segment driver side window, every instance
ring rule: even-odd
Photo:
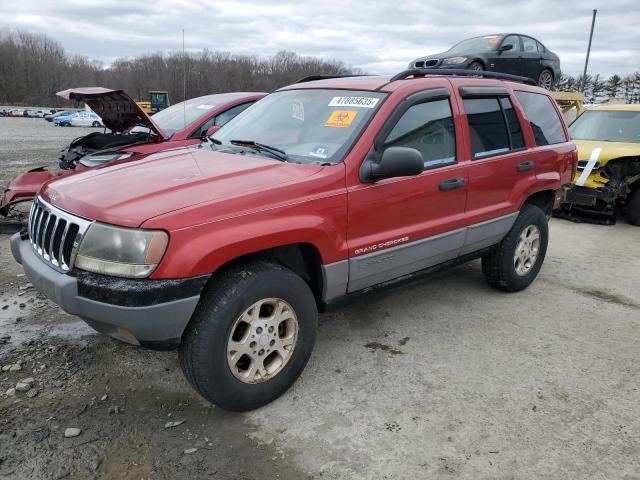
[[[516,35],[509,35],[503,40],[502,45],[513,44],[513,48],[509,51],[513,52],[517,52],[521,51],[519,37]]]
[[[383,148],[396,147],[405,147],[417,149],[422,154],[425,169],[434,168],[445,165],[456,163],[456,144],[454,123],[450,104],[448,99],[420,102],[412,106],[405,112],[386,138]]]

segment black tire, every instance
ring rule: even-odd
[[[529,204],[525,204],[511,229],[500,243],[497,249],[492,255],[482,258],[482,269],[486,280],[492,287],[509,292],[515,292],[520,291],[528,287],[538,275],[546,254],[548,242],[548,222],[545,214],[539,207]],[[516,271],[515,260],[516,251],[521,235],[530,226],[536,226],[539,233],[539,246],[537,256],[527,273],[522,275]]]
[[[633,225],[640,226],[640,185],[638,185],[631,194],[628,201],[627,208],[627,220],[629,224]],[[639,181],[635,183],[639,183]]]
[[[484,66],[480,62],[476,61],[472,61],[468,66],[467,69],[470,70],[482,71],[484,70]]]
[[[305,367],[314,347],[317,327],[317,310],[314,296],[305,281],[291,271],[277,264],[263,261],[241,264],[223,271],[205,290],[184,335],[179,351],[180,364],[188,381],[207,400],[227,410],[245,411],[257,408],[271,402],[287,391],[299,376]],[[288,303],[294,311],[298,321],[296,341],[291,355],[279,372],[269,379],[260,383],[245,383],[234,376],[227,361],[227,343],[237,319],[258,300],[276,297]]]
[[[95,121],[92,124],[93,127],[98,127],[100,126],[99,122]]]

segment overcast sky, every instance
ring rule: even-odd
[[[352,67],[358,67],[370,73],[391,74],[401,70],[415,57],[443,51],[458,41],[471,36],[508,31],[531,34],[560,56],[562,70],[570,74],[582,73],[593,7],[599,8],[588,72],[609,75],[613,73],[625,74],[640,70],[640,0],[614,0],[587,2],[579,0],[535,1],[462,0],[421,1],[403,0],[363,1],[353,0],[269,0],[237,1],[129,0],[125,1],[105,0],[0,0],[0,28],[18,29],[47,34],[61,42],[69,53],[84,55],[108,63],[116,58],[181,48],[184,27],[187,50],[208,49],[263,56],[272,55],[284,49],[300,54],[340,60]]]

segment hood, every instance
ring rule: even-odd
[[[598,157],[600,164],[603,165],[609,161],[618,158],[640,156],[640,143],[618,142],[610,142],[598,140],[573,140],[578,149],[579,160],[589,160],[594,149],[598,148],[602,149]]]
[[[429,65],[432,67],[440,65],[440,62],[446,58],[455,57],[461,57],[474,58],[479,54],[476,52],[454,52],[446,51],[440,53],[432,54],[420,57],[417,58],[410,63],[410,68],[414,68],[416,62],[421,61],[438,60],[438,64],[434,65]]]
[[[93,169],[48,183],[39,193],[45,200],[62,209],[88,219],[129,227],[137,227],[149,219],[173,211],[207,202],[242,197],[309,176],[324,168],[318,165],[291,164],[256,156],[225,153],[195,147],[158,153],[134,162],[126,162]],[[267,191],[261,204],[254,207],[260,207],[269,200]]]
[[[133,126],[144,126],[166,140],[168,136],[160,128],[140,107],[133,99],[122,90],[114,90],[101,87],[85,87],[65,90],[55,94],[62,98],[86,103],[102,120],[104,125],[112,131],[121,132]]]

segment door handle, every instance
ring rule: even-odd
[[[460,188],[464,186],[465,181],[463,177],[458,177],[442,181],[439,185],[439,191],[446,191]]]
[[[531,170],[534,168],[535,164],[533,161],[526,161],[519,164],[518,164],[516,168],[517,172],[523,172]]]

